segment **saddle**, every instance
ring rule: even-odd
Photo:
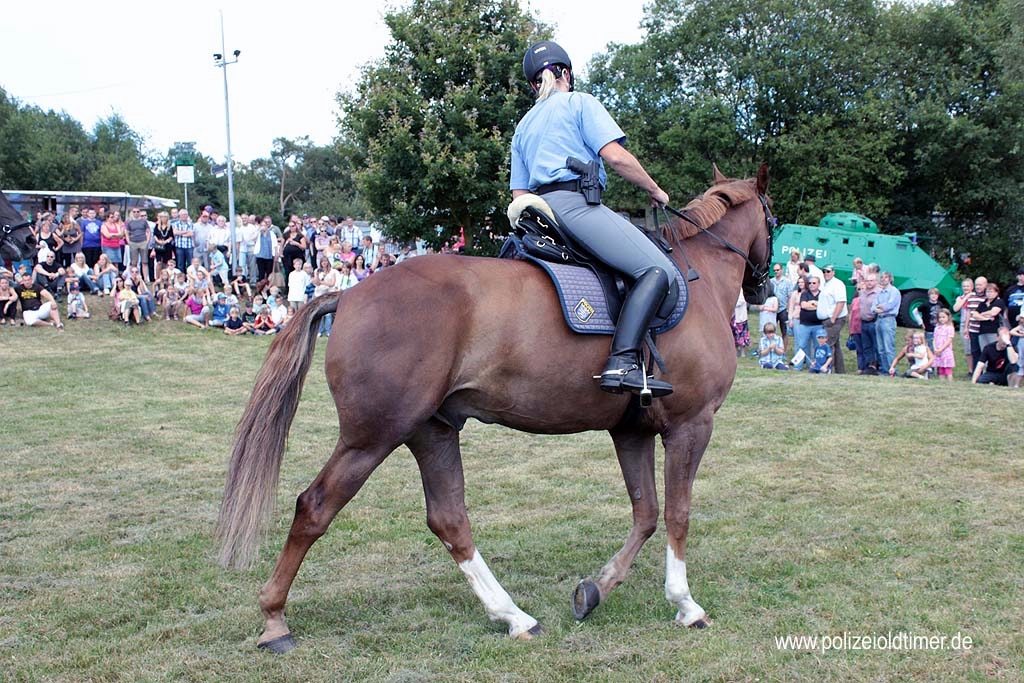
[[[557,215],[543,199],[536,195],[526,193],[509,204],[508,215],[513,232],[502,247],[499,257],[529,261],[546,272],[555,286],[566,323],[574,332],[582,334],[613,334],[622,303],[632,284],[619,273],[609,268],[572,238]],[[657,335],[672,329],[682,320],[688,305],[687,279],[673,261],[675,281],[678,287],[678,296],[675,305],[667,315],[657,316],[651,321],[650,334]],[[643,231],[664,253],[671,253],[671,247],[658,235]]]

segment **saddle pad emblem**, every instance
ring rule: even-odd
[[[574,316],[582,323],[587,323],[595,313],[595,309],[585,298],[581,298],[573,310]]]

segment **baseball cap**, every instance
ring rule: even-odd
[[[216,297],[218,300],[227,298],[225,294],[222,292],[220,293],[218,293]]]
[[[804,258],[805,261],[815,262],[816,261],[816,257],[812,254],[806,254]]]
[[[834,266],[831,264],[826,264],[822,269],[823,272],[834,272]]]
[[[212,205],[205,205],[203,209],[204,211],[211,212],[214,210]]]
[[[827,332],[823,330],[819,330],[817,334],[817,338],[827,338]]]

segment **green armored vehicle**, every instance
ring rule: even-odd
[[[894,284],[902,293],[902,303],[898,320],[899,324],[906,327],[919,327],[921,318],[918,310],[927,300],[927,291],[933,287],[939,289],[941,302],[952,311],[952,303],[960,292],[960,285],[954,273],[955,265],[946,269],[919,247],[914,234],[898,235],[880,234],[875,222],[861,215],[845,212],[828,214],[815,226],[795,224],[783,224],[776,228],[774,236],[774,261],[784,265],[789,262],[791,252],[796,251],[802,256],[814,254],[818,268],[831,263],[835,268],[835,275],[847,284],[848,298],[854,297],[855,289],[852,281],[853,259],[859,256],[865,264],[878,263],[882,271],[889,271],[893,274]]]

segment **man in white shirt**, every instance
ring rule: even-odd
[[[847,320],[848,312],[846,288],[842,281],[835,277],[834,266],[829,263],[822,270],[824,280],[820,293],[817,315],[827,334],[827,340],[833,351],[833,373],[838,374],[845,374],[845,367],[842,349],[839,342],[840,333]]]
[[[236,236],[238,240],[240,257],[238,265],[242,266],[244,275],[254,284],[257,280],[257,269],[255,248],[259,230],[255,214],[247,214],[243,220],[243,224],[240,233]]]
[[[819,278],[819,282],[825,283],[822,270],[816,266],[816,258],[814,254],[805,254],[804,262],[808,269],[810,276]],[[823,284],[821,289],[825,289]]]

